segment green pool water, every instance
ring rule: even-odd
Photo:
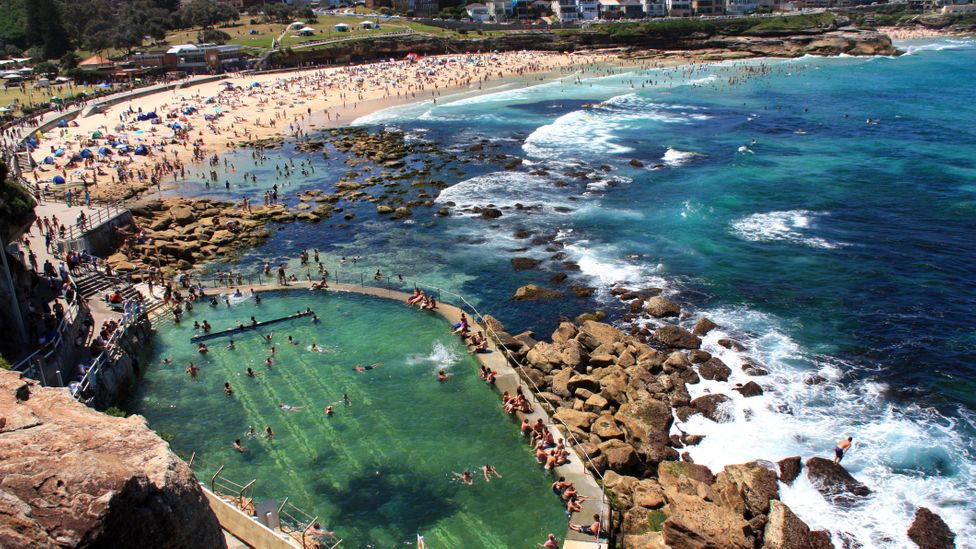
[[[498,394],[479,379],[475,362],[441,317],[419,312],[395,301],[363,296],[298,291],[266,294],[258,305],[252,297],[217,309],[198,305],[179,325],[163,324],[147,353],[145,371],[128,411],[146,416],[150,426],[171,439],[172,448],[188,456],[193,451],[207,464],[198,476],[205,481],[217,466],[224,465],[223,476],[242,484],[256,478],[253,495],[259,500],[286,498],[344,539],[343,547],[395,548],[413,545],[419,531],[431,548],[534,547],[551,531],[561,537],[566,520],[559,502],[548,489],[550,481],[537,466],[514,421],[500,410]],[[207,319],[217,332],[255,317],[260,321],[286,316],[310,306],[322,320],[318,325],[306,317],[233,336],[236,350],[227,350],[228,337],[208,341],[209,355],[199,355],[189,338],[197,334],[192,323]],[[492,463],[504,477],[485,484],[479,473],[484,463]],[[468,469],[477,475],[473,487],[452,480],[452,473]],[[264,363],[271,347],[260,336],[274,331],[275,363],[269,368]],[[191,359],[201,368],[197,380],[183,371]],[[450,379],[442,384],[434,377],[440,368],[450,372]],[[248,451],[241,455],[230,446],[239,437]],[[277,436],[270,441],[259,435],[269,425]],[[359,373],[352,367],[380,363],[378,368]],[[322,410],[326,404],[334,404],[335,415],[327,418]],[[257,439],[244,437],[249,424],[259,432]],[[290,412],[279,410],[280,403],[306,408]],[[230,382],[235,395],[224,395],[223,383]],[[249,365],[258,375],[254,379],[243,375]],[[308,350],[313,341],[327,352]],[[344,392],[348,394],[352,405],[341,404]],[[162,365],[163,357],[172,357],[173,365]],[[289,335],[301,343],[288,344]]]

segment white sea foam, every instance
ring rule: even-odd
[[[662,157],[662,159],[666,165],[673,167],[677,167],[686,164],[704,156],[700,153],[679,150],[669,147]]]
[[[413,355],[407,358],[407,365],[433,365],[434,371],[447,370],[459,362],[460,356],[452,350],[439,341],[435,341],[432,346],[430,354],[424,355]]]
[[[564,204],[559,199],[558,191],[552,188],[550,181],[544,177],[518,172],[493,172],[465,180],[441,191],[435,202],[440,203],[454,202],[458,208],[484,207],[491,204],[497,207],[512,207],[518,204],[548,208]]]
[[[973,461],[974,441],[963,439],[956,421],[915,405],[895,405],[886,398],[886,384],[866,381],[850,388],[837,381],[839,374],[856,366],[825,357],[812,355],[785,334],[777,318],[746,309],[721,309],[705,313],[722,326],[735,326],[749,332],[730,333],[718,328],[703,339],[703,348],[724,361],[733,371],[728,383],[705,380],[688,388],[693,398],[708,393],[722,393],[733,399],[727,405],[730,422],[720,424],[695,415],[674,429],[705,436],[701,444],[688,449],[694,461],[718,470],[726,465],[757,459],[777,460],[793,455],[830,457],[832,446],[842,437],[853,434],[855,445],[843,463],[853,475],[872,489],[872,495],[851,508],[841,508],[828,503],[803,474],[792,486],[780,485],[781,499],[812,527],[830,530],[838,547],[843,532],[867,547],[899,548],[913,546],[905,535],[917,505],[928,506],[943,517],[956,534],[959,548],[976,544],[976,512],[970,502],[976,500],[976,465]],[[759,381],[766,393],[747,399],[730,389],[732,384]],[[718,345],[717,340],[729,336],[746,344],[748,350],[739,354]],[[760,377],[746,377],[740,366],[746,361],[763,366],[771,375]],[[803,379],[815,371],[829,380],[821,385],[807,385]],[[962,417],[972,429],[972,415]]]
[[[778,241],[802,244],[813,248],[832,249],[845,245],[841,243],[831,242],[823,238],[809,235],[817,219],[827,214],[801,210],[789,210],[753,214],[733,222],[730,230],[739,237],[749,241],[760,242],[769,242]]]
[[[692,107],[653,102],[632,92],[614,97],[596,106],[567,113],[550,124],[539,127],[526,138],[522,148],[530,157],[551,159],[566,158],[578,158],[582,155],[597,156],[626,154],[634,150],[619,141],[621,132],[633,128],[641,127],[649,121],[664,123],[694,123],[708,118],[707,114],[699,112],[687,113]]]

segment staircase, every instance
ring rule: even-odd
[[[100,272],[95,270],[89,270],[73,277],[77,288],[82,297],[87,298],[95,297],[100,300],[107,294],[116,290],[120,293],[124,300],[135,299],[139,299],[139,295],[136,289],[129,283],[117,278],[107,276]]]

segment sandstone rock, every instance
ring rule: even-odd
[[[796,516],[787,505],[777,500],[772,500],[764,533],[764,548],[769,549],[832,549],[833,545],[830,541],[829,533],[825,537],[826,532],[812,532],[806,523]]]
[[[764,369],[747,362],[742,364],[741,368],[743,372],[747,375],[752,376],[765,376],[770,373]]]
[[[663,370],[665,373],[680,372],[691,368],[692,364],[687,356],[683,353],[679,351],[676,351],[671,353],[663,363]]]
[[[624,339],[624,334],[619,330],[611,325],[591,320],[586,320],[581,325],[577,339],[583,346],[590,350],[595,349],[601,345],[606,344],[611,345]]]
[[[703,317],[699,317],[696,323],[692,332],[695,335],[702,337],[712,330],[719,327],[719,326],[712,321],[706,317],[702,316]]]
[[[637,477],[622,475],[610,468],[604,475],[603,487],[616,498],[620,508],[625,508],[633,505],[632,496],[633,488],[637,485],[638,481]]]
[[[699,496],[676,492],[665,492],[669,502],[668,509],[669,515],[662,528],[663,540],[671,547],[686,549],[722,548],[727,549],[752,549],[755,545],[755,539],[747,521],[733,509],[717,505]]]
[[[619,427],[611,414],[605,413],[596,419],[591,425],[590,432],[604,440],[615,439],[623,439],[625,434]]]
[[[574,324],[567,322],[562,322],[554,332],[552,338],[553,343],[563,343],[576,337],[578,330]]]
[[[941,517],[924,507],[918,507],[914,519],[908,531],[909,538],[918,545],[920,549],[950,549],[955,547],[955,535]]]
[[[380,215],[386,215],[394,213],[394,208],[392,206],[384,204],[377,205],[377,213]]]
[[[567,340],[559,349],[559,357],[563,365],[568,366],[578,371],[584,371],[584,366],[588,363],[589,357],[585,349],[577,340]]]
[[[677,326],[672,325],[668,325],[657,328],[654,333],[654,338],[662,344],[668,347],[678,349],[696,349],[700,348],[701,340],[690,332]]]
[[[711,394],[698,397],[691,402],[691,408],[696,412],[716,422],[721,423],[729,422],[732,418],[724,405],[732,400],[728,396],[721,394]]]
[[[805,464],[808,478],[826,499],[839,503],[852,503],[860,497],[865,497],[872,492],[869,488],[855,479],[843,466],[834,463],[828,459],[814,457],[807,460]]]
[[[642,507],[653,509],[657,509],[663,506],[665,502],[663,489],[659,483],[653,479],[646,479],[638,482],[633,488],[633,500],[634,504]]]
[[[531,284],[518,288],[513,298],[514,300],[522,301],[552,299],[558,299],[563,297],[563,293],[533,284]]]
[[[500,209],[494,208],[486,208],[481,211],[481,216],[485,218],[491,219],[495,219],[501,217],[502,213]]]
[[[189,225],[191,223],[196,219],[193,211],[190,207],[184,206],[175,206],[169,210],[171,217],[178,225],[183,226]]]
[[[556,345],[545,342],[540,342],[527,352],[525,359],[528,365],[545,373],[549,373],[555,369],[562,366],[561,350]]]
[[[584,410],[598,413],[608,408],[609,404],[606,398],[605,398],[599,394],[593,394],[584,401]]]
[[[611,354],[591,354],[588,361],[589,365],[595,368],[601,368],[613,365],[616,363],[616,357]]]
[[[676,303],[660,296],[654,296],[647,300],[646,305],[646,309],[648,313],[657,318],[672,317],[677,317],[680,313],[680,306]]]
[[[597,417],[597,415],[592,413],[573,410],[565,408],[559,408],[554,415],[554,418],[571,429],[582,432],[588,431],[590,426]]]
[[[712,355],[706,351],[700,350],[693,350],[688,353],[688,359],[694,364],[700,364],[706,362],[712,358]]]
[[[818,385],[826,381],[826,378],[818,374],[810,374],[803,380],[804,384],[809,385]]]
[[[531,258],[523,257],[517,257],[511,259],[511,263],[515,271],[520,271],[532,269],[538,266],[541,262],[540,260]]]
[[[750,381],[740,387],[732,389],[738,392],[745,397],[753,397],[762,395],[764,392],[761,386],[757,383],[753,381]]]
[[[554,373],[550,382],[550,388],[552,392],[563,398],[569,398],[572,394],[568,388],[568,383],[572,376],[575,375],[575,371],[570,368],[566,368]]]
[[[9,547],[201,547],[226,547],[222,532],[192,472],[146,424],[139,415],[124,419],[107,416],[81,405],[62,389],[43,388],[11,372],[0,371],[0,406],[7,423],[0,431],[0,546]],[[14,398],[17,393],[29,392],[27,400]]]
[[[644,163],[637,159],[631,159],[629,162],[630,165],[636,168],[640,168],[644,167]]]
[[[658,466],[658,481],[661,486],[666,489],[670,486],[677,486],[683,477],[689,478],[706,485],[710,485],[714,483],[716,478],[707,466],[683,462],[671,461],[663,461]]]
[[[575,375],[568,381],[567,386],[569,392],[575,394],[576,390],[582,388],[594,393],[601,391],[601,386],[599,380],[589,375]]]
[[[705,379],[719,381],[727,381],[731,373],[731,369],[719,359],[715,357],[712,357],[705,362],[699,365],[698,370],[699,375]]]
[[[409,217],[413,214],[410,209],[406,207],[398,207],[394,210],[393,217],[395,219],[404,219]]]
[[[802,467],[801,458],[800,456],[795,456],[782,459],[777,463],[779,470],[779,477],[781,481],[787,484],[791,484],[799,475]]]
[[[733,340],[726,338],[722,338],[717,341],[718,345],[719,345],[725,348],[739,352],[744,351],[745,347],[739,343]]]
[[[669,430],[673,421],[671,409],[668,404],[654,399],[647,399],[623,404],[613,418],[623,427],[627,435],[626,440],[633,445],[649,465],[659,462],[677,455],[676,451],[668,446],[669,440]]]
[[[641,468],[640,461],[633,446],[623,441],[615,439],[611,439],[603,443],[598,446],[601,452],[607,459],[607,468],[622,474],[639,473]]]
[[[778,484],[778,479],[772,463],[751,461],[743,464],[728,465],[723,469],[731,482],[738,486],[746,507],[752,515],[769,514],[770,500],[779,499]]]

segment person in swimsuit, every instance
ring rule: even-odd
[[[240,439],[237,439],[232,443],[232,447],[240,453],[244,454],[246,450],[241,444],[241,443]]]
[[[443,382],[447,381],[448,377],[447,373],[443,370],[442,370],[438,372],[437,377],[438,381]]]
[[[537,544],[537,547],[544,549],[558,549],[558,540],[554,534],[550,533],[548,536],[547,541],[541,544]]]
[[[279,408],[283,411],[289,412],[301,410],[305,406],[291,406],[285,403],[281,403],[280,405],[279,403]]]
[[[572,530],[588,535],[592,535],[595,537],[599,537],[601,532],[601,523],[599,514],[595,514],[593,523],[589,525],[580,525],[571,523],[567,526]]]
[[[252,368],[251,367],[247,367],[245,373],[246,377],[254,378],[256,375]]]
[[[466,470],[461,473],[454,473],[454,477],[461,480],[465,485],[473,485],[474,481],[470,471]]]
[[[844,440],[840,441],[834,449],[835,456],[834,459],[834,463],[839,465],[841,461],[851,446],[853,437],[852,436]]]
[[[192,362],[190,362],[188,367],[186,369],[186,373],[188,373],[192,378],[196,378],[198,374],[199,370],[197,366]]]
[[[223,390],[228,396],[232,396],[234,392],[229,383],[230,382],[225,382]]]
[[[492,465],[487,464],[481,468],[486,482],[490,482],[490,475],[494,475],[498,478],[503,478]]]
[[[275,434],[271,428],[270,426],[266,426],[264,433],[266,438],[271,439],[275,436]]]

